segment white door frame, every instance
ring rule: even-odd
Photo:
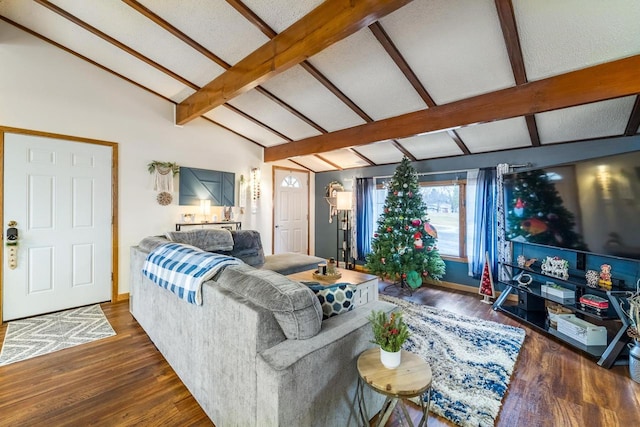
[[[310,209],[311,205],[310,194],[310,174],[309,170],[293,168],[289,168],[280,166],[272,166],[272,171],[272,241],[271,253],[275,252],[275,241],[276,237],[275,224],[276,192],[278,187],[276,183],[276,170],[288,171],[290,172],[303,173],[307,175],[307,213],[308,217],[307,226],[307,243],[306,254],[309,254],[310,242]]]
[[[4,137],[5,133],[23,134],[83,143],[96,144],[111,147],[112,153],[112,190],[111,194],[112,202],[112,231],[111,235],[112,255],[112,262],[111,266],[112,276],[111,303],[119,300],[118,289],[118,206],[118,144],[113,142],[78,137],[2,126],[0,124],[0,164],[4,165]],[[3,294],[4,252],[4,242],[3,240],[0,252],[0,323],[2,322],[3,316],[2,310],[3,304],[2,298]],[[0,206],[4,206],[4,168],[0,174]],[[3,209],[0,209],[0,223],[2,227],[6,227]],[[0,238],[4,239],[4,230],[3,230]]]

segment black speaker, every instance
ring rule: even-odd
[[[576,255],[576,269],[584,271],[586,268],[586,254],[583,252],[577,252]]]

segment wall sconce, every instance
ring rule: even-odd
[[[200,210],[203,216],[202,222],[207,222],[207,219],[210,214],[211,210],[211,200],[207,199],[200,199]]]
[[[603,200],[611,200],[611,183],[612,179],[610,171],[608,165],[599,165],[597,168],[596,179],[600,186],[603,196]]]
[[[259,168],[251,168],[250,180],[252,195],[252,200],[258,200],[260,197],[260,185],[261,173]]]

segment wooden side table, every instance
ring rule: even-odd
[[[364,384],[366,384],[375,391],[386,396],[385,401],[379,414],[377,426],[384,426],[399,402],[407,422],[413,427],[413,423],[403,400],[419,396],[423,415],[418,426],[426,426],[431,395],[432,373],[429,364],[413,353],[402,350],[401,363],[396,369],[385,368],[380,361],[380,349],[376,347],[365,351],[358,357],[357,366],[359,375],[358,388],[358,395],[362,397]],[[365,425],[369,425],[366,408],[363,408],[363,399],[359,399],[359,405],[360,413]]]

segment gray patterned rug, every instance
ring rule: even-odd
[[[0,356],[0,366],[9,364],[104,338],[116,335],[101,309],[99,305],[92,305],[21,320],[12,321],[8,324]]]
[[[456,314],[429,306],[417,304],[381,294],[380,299],[394,303],[400,307],[411,334],[410,338],[405,342],[404,349],[419,355],[430,364],[433,376],[430,411],[465,427],[488,427],[493,426],[500,410],[502,399],[506,392],[525,334],[523,329],[480,319]]]

